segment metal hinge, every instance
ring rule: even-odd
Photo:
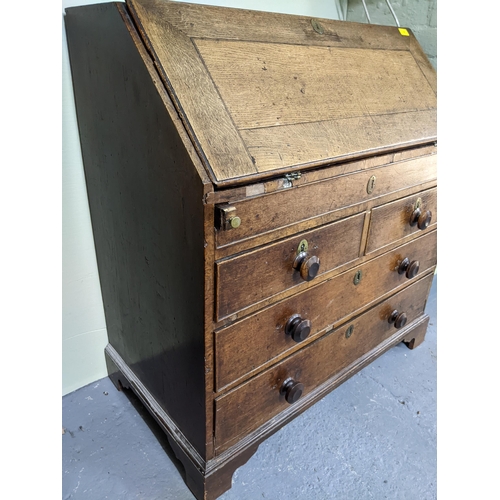
[[[293,172],[295,173],[291,173],[285,174],[284,178],[285,180],[283,184],[283,188],[289,188],[293,186],[293,181],[301,178],[301,172]]]

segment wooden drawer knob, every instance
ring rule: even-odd
[[[420,208],[416,208],[412,213],[410,217],[410,222],[409,222],[412,227],[416,225],[421,230],[425,229],[430,225],[432,218],[432,212],[428,210],[424,212]]]
[[[410,261],[409,258],[405,258],[400,264],[398,268],[398,274],[405,274],[408,279],[412,279],[418,274],[419,268],[419,261],[413,260],[415,261]]]
[[[285,398],[288,403],[291,404],[295,403],[301,396],[303,392],[304,388],[303,383],[297,382],[292,379],[287,379],[284,383],[281,389],[281,394],[285,394]]]
[[[317,256],[311,255],[307,252],[300,252],[297,256],[294,261],[293,268],[299,271],[302,278],[306,281],[310,281],[315,278],[318,273],[320,265],[320,260]]]
[[[394,310],[389,318],[389,323],[393,323],[396,329],[399,329],[405,326],[407,322],[407,317],[405,313],[401,311],[401,313],[396,310]]]
[[[290,335],[293,340],[298,343],[303,341],[307,338],[310,333],[311,329],[311,321],[307,319],[302,319],[300,315],[297,314],[290,317],[285,326],[285,334]]]

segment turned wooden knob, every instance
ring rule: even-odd
[[[300,252],[297,256],[294,261],[293,268],[299,271],[301,276],[305,281],[309,281],[315,278],[318,273],[320,265],[320,261],[317,256],[311,255],[307,252]]]
[[[413,278],[418,274],[419,268],[419,261],[410,261],[409,258],[405,258],[400,264],[398,268],[398,273],[401,274],[405,274],[408,279],[412,279]]]
[[[412,227],[416,225],[421,230],[425,229],[429,226],[432,219],[432,212],[428,210],[424,212],[420,208],[416,208],[412,213],[410,217],[410,222],[409,222]]]
[[[394,323],[395,328],[398,329],[404,327],[407,321],[407,317],[405,313],[401,311],[401,313],[396,310],[394,310],[391,314],[389,318],[389,323]]]
[[[285,398],[288,403],[291,404],[295,403],[301,396],[303,392],[304,388],[303,383],[297,382],[292,379],[287,379],[284,383],[281,389],[281,394],[285,394]]]
[[[301,342],[307,338],[310,333],[311,329],[311,324],[310,320],[306,319],[302,319],[300,315],[297,314],[290,317],[285,326],[285,333],[290,336],[296,343]]]

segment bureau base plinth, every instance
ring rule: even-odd
[[[211,460],[205,461],[182,434],[178,427],[117,352],[109,343],[105,350],[108,375],[118,390],[129,389],[133,391],[166,434],[169,443],[176,457],[181,463],[184,469],[184,481],[195,497],[199,500],[214,500],[231,488],[232,477],[236,469],[244,465],[253,455],[263,441],[336,388],[395,345],[403,341],[411,350],[422,343],[425,337],[429,320],[428,315],[422,315],[327,381],[315,390],[289,407],[289,409],[248,435],[236,444]]]

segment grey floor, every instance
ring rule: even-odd
[[[436,276],[426,310],[431,319],[425,342],[411,352],[402,344],[397,345],[264,442],[253,457],[233,475],[233,488],[221,496],[220,500],[288,499],[321,500],[325,499],[356,500],[373,499],[430,500],[436,498],[436,365],[437,359],[436,336]],[[62,474],[63,499],[158,500],[190,500],[194,498],[183,482],[183,471],[156,423],[130,391],[118,392],[107,377],[63,397]]]

